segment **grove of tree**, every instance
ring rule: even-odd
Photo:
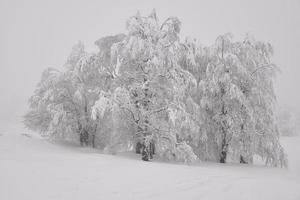
[[[287,159],[279,140],[280,133],[277,126],[276,105],[276,96],[274,90],[274,79],[278,69],[272,61],[273,47],[268,43],[259,41],[248,35],[241,41],[235,41],[230,33],[219,36],[211,46],[202,46],[197,39],[191,38],[180,40],[181,22],[175,17],[170,17],[160,23],[154,10],[149,16],[141,16],[139,12],[128,19],[126,26],[127,30],[125,34],[104,37],[94,42],[99,48],[99,52],[91,53],[86,51],[84,45],[80,42],[74,46],[71,53],[61,71],[51,68],[44,70],[42,77],[29,101],[29,110],[24,117],[24,124],[29,128],[52,140],[64,140],[101,149],[107,152],[113,153],[135,149],[136,145],[141,143],[145,149],[155,143],[155,156],[170,160],[185,162],[191,162],[199,159],[204,161],[252,163],[255,157],[259,157],[269,166],[287,166]]]

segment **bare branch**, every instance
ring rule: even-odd
[[[251,74],[251,76],[259,70],[264,68],[271,67],[269,68],[275,67],[275,65],[271,63],[269,64],[264,64],[257,66],[257,67]]]

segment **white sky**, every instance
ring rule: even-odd
[[[268,41],[273,45],[275,50],[274,61],[282,69],[282,74],[278,76],[276,87],[279,103],[300,108],[300,60],[300,0],[250,0],[246,1],[238,0],[215,1],[213,0],[199,1],[186,0],[180,1],[170,0],[166,1],[160,0],[145,1],[139,0],[111,0],[107,1],[95,0],[84,0],[80,1],[70,0],[18,0],[0,0],[0,123],[13,122],[20,119],[28,107],[27,102],[41,76],[41,72],[48,67],[59,67],[63,65],[74,44],[79,40],[83,41],[90,49],[95,50],[94,41],[103,36],[125,32],[125,21],[139,9],[142,15],[148,15],[154,7],[161,21],[170,16],[177,16],[182,22],[181,35],[196,37],[204,44],[211,44],[218,35],[228,32],[234,33],[235,38],[240,39],[247,33],[252,33],[257,39]]]

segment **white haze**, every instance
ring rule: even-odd
[[[207,45],[212,43],[218,35],[228,32],[233,33],[236,39],[242,38],[245,34],[250,33],[258,39],[270,42],[275,48],[274,62],[280,67],[282,72],[278,77],[276,84],[279,105],[287,105],[296,109],[300,110],[300,98],[299,91],[300,81],[298,77],[300,73],[299,65],[300,39],[300,1],[294,0],[287,1],[273,0],[256,0],[242,1],[238,0],[222,1],[170,1],[154,0],[150,1],[128,0],[130,1],[114,0],[107,1],[93,0],[76,1],[66,0],[51,0],[47,1],[37,0],[18,1],[14,0],[0,0],[0,115],[0,125],[20,121],[28,106],[27,102],[41,76],[41,72],[48,67],[58,68],[63,65],[74,44],[79,40],[83,41],[90,50],[95,50],[94,41],[104,36],[125,32],[125,21],[139,10],[145,15],[155,8],[160,19],[162,20],[169,16],[176,16],[182,21],[181,37],[190,36],[198,38],[202,43]]]

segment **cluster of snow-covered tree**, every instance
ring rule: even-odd
[[[24,123],[27,127],[53,139],[57,138],[81,143],[112,152],[133,150],[137,144],[142,144],[145,149],[155,143],[155,155],[171,160],[190,162],[197,159],[221,162],[232,161],[252,163],[255,156],[261,157],[267,165],[278,166],[286,166],[286,157],[283,149],[279,142],[279,133],[276,122],[275,105],[275,96],[273,86],[276,67],[271,61],[273,50],[270,44],[258,41],[248,35],[243,41],[234,41],[231,34],[220,35],[212,46],[201,46],[196,39],[188,38],[181,42],[179,37],[181,22],[175,17],[170,17],[160,23],[154,11],[148,16],[144,17],[138,13],[127,21],[127,33],[102,38],[94,43],[99,47],[99,53],[87,53],[82,42],[75,45],[62,71],[50,68],[44,71],[42,78],[30,100],[30,108],[25,117]]]

